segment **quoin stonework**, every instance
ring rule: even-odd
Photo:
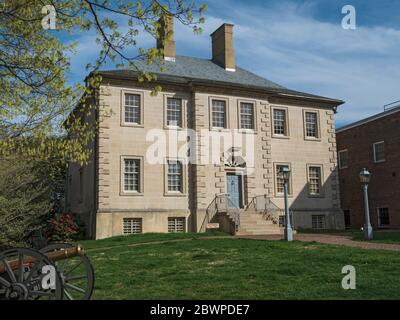
[[[139,71],[125,70],[112,70],[99,72],[103,78],[96,102],[100,111],[92,116],[88,121],[101,120],[96,140],[92,143],[93,155],[89,165],[82,167],[72,164],[69,169],[67,206],[73,212],[79,213],[87,228],[88,236],[92,238],[103,238],[124,234],[147,232],[202,232],[216,226],[228,232],[238,234],[270,234],[282,232],[284,200],[282,180],[279,173],[283,166],[290,167],[289,200],[294,228],[339,229],[344,227],[343,213],[340,208],[334,114],[342,101],[291,90],[243,69],[235,64],[233,41],[233,24],[224,24],[211,34],[212,44],[211,60],[176,55],[174,39],[157,42],[157,46],[163,48],[165,57],[163,70],[156,64],[137,63]],[[139,83],[136,78],[143,69],[157,75],[157,82]],[[162,89],[156,96],[150,95],[155,84],[161,85]],[[163,27],[173,31],[173,22],[171,18]]]

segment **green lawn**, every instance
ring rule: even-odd
[[[201,239],[208,235],[186,234],[146,234],[95,241],[88,241],[83,243],[94,266],[96,275],[96,286],[93,298],[98,299],[400,299],[400,255],[395,252],[368,250],[301,242],[267,241],[222,238],[212,239]],[[346,291],[341,288],[342,267],[349,264],[357,268],[357,289]],[[165,243],[156,242],[168,240],[193,239],[186,241],[173,241]]]

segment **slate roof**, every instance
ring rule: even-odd
[[[104,77],[119,78],[135,78],[141,71],[147,71],[157,75],[157,79],[161,81],[168,81],[178,83],[188,83],[192,81],[198,81],[203,82],[237,86],[259,90],[264,90],[311,98],[327,100],[341,105],[343,101],[291,90],[237,66],[235,72],[227,71],[223,68],[210,60],[183,56],[177,56],[175,61],[164,61],[164,70],[160,71],[160,65],[154,62],[151,66],[139,61],[136,65],[138,71],[122,69],[102,71],[98,72]]]

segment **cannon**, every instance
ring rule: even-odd
[[[84,250],[80,245],[74,246],[68,243],[56,243],[46,246],[40,250],[25,248],[13,248],[0,253],[0,300],[40,300],[44,299],[51,300],[90,300],[94,286],[94,271],[89,259],[85,254]],[[49,288],[47,286],[43,287],[44,278],[48,274],[43,272],[47,266],[52,266],[55,271],[53,287]]]

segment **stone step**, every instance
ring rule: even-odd
[[[249,231],[244,231],[240,230],[235,234],[239,236],[252,235],[282,235],[284,231],[276,230],[265,232],[253,231],[255,232]]]

